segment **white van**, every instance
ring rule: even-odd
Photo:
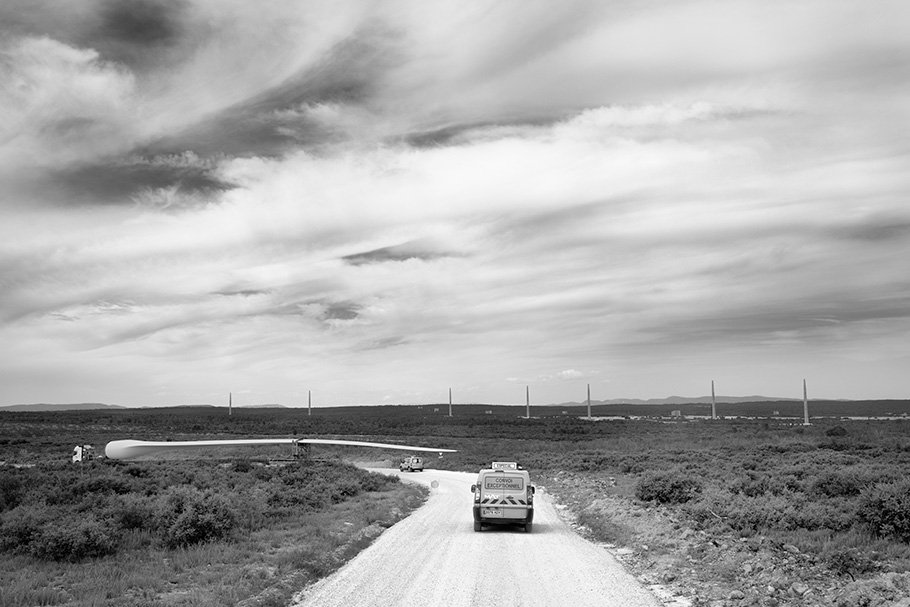
[[[511,525],[523,525],[525,532],[531,532],[533,517],[533,498],[536,488],[530,484],[529,473],[514,462],[493,462],[490,468],[480,470],[477,482],[471,489],[474,495],[473,511],[474,523],[474,531],[481,531],[484,524]]]
[[[424,471],[424,464],[422,459],[418,456],[408,456],[401,459],[399,465],[399,469],[402,473],[406,470],[410,472],[420,471]]]

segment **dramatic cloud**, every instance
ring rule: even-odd
[[[321,403],[443,401],[451,385],[458,401],[523,402],[526,383],[535,402],[582,400],[589,382],[596,398],[703,394],[713,378],[725,393],[795,395],[805,376],[817,397],[902,397],[910,290],[903,260],[910,256],[910,152],[901,128],[910,121],[910,46],[903,31],[910,12],[902,3],[800,2],[776,6],[752,1],[667,3],[547,2],[434,3],[99,1],[67,4],[15,1],[0,7],[0,291],[0,339],[4,344],[0,401],[105,401],[136,405],[221,401],[228,390],[257,402],[300,404],[310,388]]]

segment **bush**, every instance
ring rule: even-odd
[[[747,478],[737,478],[731,483],[730,490],[734,493],[740,493],[749,497],[757,497],[765,494],[771,492],[771,482],[768,475],[760,475],[753,472],[749,472]]]
[[[250,472],[253,468],[253,464],[247,459],[238,459],[233,462],[232,469],[234,472],[241,473],[245,473]]]
[[[874,534],[880,537],[892,537],[910,544],[910,480],[902,480],[895,482],[879,484],[862,495],[859,513],[861,520],[868,524]]]
[[[798,502],[792,512],[788,521],[793,529],[846,531],[854,526],[856,519],[856,501],[845,498],[833,498],[821,500],[808,500],[804,502]]]
[[[78,481],[72,487],[72,495],[79,496],[86,494],[96,494],[111,493],[121,495],[129,493],[133,491],[132,483],[123,478],[108,476],[98,476]]]
[[[651,473],[639,480],[635,490],[636,497],[643,501],[655,501],[662,504],[681,504],[689,501],[702,492],[702,484],[695,478],[679,471],[662,472]]]
[[[25,493],[25,486],[18,474],[2,470],[0,473],[0,512],[13,509],[20,503]]]
[[[862,478],[856,473],[852,471],[833,471],[823,474],[812,482],[812,491],[817,494],[829,497],[852,496],[859,495],[867,484],[866,480]]]
[[[116,542],[108,527],[103,524],[92,516],[77,520],[64,520],[46,524],[37,539],[30,544],[29,551],[35,557],[47,560],[64,561],[76,561],[88,558],[96,558],[114,553],[116,549]]]
[[[199,490],[191,487],[180,487],[170,490],[163,496],[156,514],[158,522],[159,536],[166,546],[173,548],[221,539],[228,536],[237,524],[235,510],[224,496]]]
[[[50,515],[45,508],[39,507],[21,506],[3,514],[0,520],[0,549],[14,551],[28,551],[28,547],[39,537],[44,526]]]
[[[116,512],[113,513],[112,519],[124,530],[152,530],[155,526],[155,518],[156,514],[154,505],[147,498],[138,496],[132,494],[123,497],[118,505]]]
[[[59,508],[21,506],[5,514],[0,524],[0,549],[27,554],[44,560],[67,561],[77,561],[86,558],[94,558],[114,553],[117,548],[116,529],[91,514],[75,516]]]
[[[876,564],[869,556],[862,553],[854,548],[841,548],[830,551],[823,555],[825,562],[830,569],[835,572],[842,575],[849,575],[855,578],[855,575],[873,572],[876,568]]]

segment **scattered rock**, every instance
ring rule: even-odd
[[[793,594],[798,596],[802,596],[806,594],[810,591],[810,587],[804,583],[800,582],[795,582],[790,586],[789,591]]]

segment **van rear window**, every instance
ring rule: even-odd
[[[523,477],[487,476],[484,481],[484,488],[491,490],[501,490],[520,491],[524,489]]]

